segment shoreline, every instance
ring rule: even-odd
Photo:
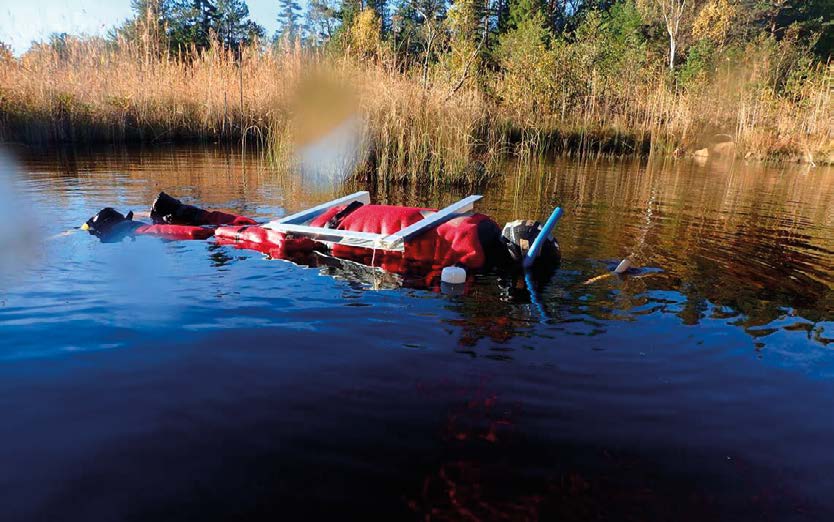
[[[525,144],[521,130],[516,130],[514,139],[505,141],[506,150],[495,157],[495,161],[517,160],[521,161],[545,158],[637,158],[641,159],[664,158],[685,159],[697,162],[716,161],[739,161],[789,165],[794,164],[824,167],[834,165],[834,152],[824,155],[781,151],[766,154],[740,151],[732,141],[720,142],[697,149],[665,146],[652,141],[650,137],[641,138],[617,131],[574,132],[552,131],[544,145],[533,148],[528,147],[520,153],[511,150]],[[0,145],[12,148],[21,147],[46,150],[61,149],[79,149],[196,147],[241,148],[267,156],[271,154],[273,144],[258,138],[267,133],[268,129],[250,133],[245,141],[241,139],[239,131],[232,135],[178,136],[173,139],[146,139],[142,137],[152,133],[132,128],[127,139],[105,139],[101,137],[94,139],[28,139],[24,134],[0,130]],[[370,174],[375,162],[372,157],[358,172]],[[476,168],[479,162],[476,158],[470,163],[469,168]],[[377,144],[372,143],[370,149],[378,148]],[[69,136],[81,134],[77,132],[69,132]],[[115,129],[108,129],[114,135]]]

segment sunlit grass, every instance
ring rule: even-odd
[[[373,58],[329,55],[299,48],[263,51],[256,47],[245,48],[239,56],[218,45],[204,52],[190,51],[174,56],[127,42],[114,46],[98,40],[70,40],[60,52],[50,46],[37,47],[19,59],[5,58],[0,65],[0,128],[4,139],[32,143],[141,141],[151,143],[187,140],[242,142],[260,145],[276,162],[290,159],[295,144],[316,134],[299,136],[298,96],[314,70],[325,71],[351,89],[352,109],[367,122],[369,153],[357,173],[384,182],[476,182],[493,175],[495,162],[507,155],[529,158],[552,152],[586,156],[686,152],[707,145],[715,132],[725,132],[737,143],[734,155],[762,158],[778,156],[822,162],[831,160],[831,65],[820,65],[791,97],[780,97],[760,85],[767,78],[766,63],[758,64],[747,73],[721,76],[699,90],[676,90],[662,74],[615,90],[591,88],[581,101],[556,99],[554,114],[525,111],[525,101],[498,96],[501,77],[488,78],[493,88],[484,89],[469,84],[455,91],[455,79],[433,71],[427,83],[418,68],[403,67],[382,52]]]

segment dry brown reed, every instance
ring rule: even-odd
[[[728,134],[736,143],[735,155],[801,158],[819,163],[832,161],[832,64],[819,65],[788,98],[760,85],[767,76],[766,61],[724,75],[700,90],[677,90],[661,73],[613,88],[590,84],[582,98],[556,99],[550,113],[534,113],[488,92],[498,91],[468,86],[453,92],[454,79],[437,74],[427,83],[418,68],[411,70],[382,57],[329,56],[300,48],[264,51],[255,46],[243,49],[239,56],[217,45],[201,53],[193,49],[175,56],[146,49],[138,44],[71,39],[60,50],[40,45],[20,58],[0,60],[0,131],[3,139],[33,143],[76,142],[159,142],[193,140],[259,143],[276,158],[287,157],[296,134],[296,96],[310,69],[326,69],[354,85],[358,109],[368,123],[371,153],[363,171],[384,181],[478,182],[491,174],[496,160],[508,154],[532,156],[554,151],[590,155],[688,151],[708,145],[714,134]],[[559,78],[552,78],[559,93]]]

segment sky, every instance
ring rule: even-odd
[[[0,0],[0,41],[11,45],[14,53],[19,55],[27,50],[33,41],[45,40],[52,33],[65,32],[75,34],[105,35],[109,29],[131,16],[130,0]],[[265,27],[269,36],[277,29],[276,17],[279,3],[275,0],[247,0],[251,19]]]

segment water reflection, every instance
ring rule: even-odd
[[[568,211],[558,230],[566,266],[540,298],[541,310],[554,321],[574,322],[583,315],[598,321],[627,320],[650,312],[676,314],[685,325],[698,325],[706,318],[727,320],[748,332],[758,345],[767,344],[767,325],[798,317],[811,326],[799,328],[813,341],[825,344],[834,334],[819,324],[834,314],[834,176],[824,168],[803,171],[760,164],[719,163],[702,166],[684,162],[591,161],[583,162],[544,162],[531,166],[506,164],[507,181],[476,189],[486,195],[479,209],[501,222],[524,217],[543,219],[556,204]],[[81,153],[70,149],[51,154],[23,154],[29,177],[59,205],[96,207],[107,204],[142,209],[162,188],[206,207],[226,208],[265,219],[302,208],[337,193],[362,188],[371,189],[377,202],[436,207],[452,202],[475,189],[463,187],[421,190],[400,186],[370,187],[312,187],[299,177],[276,172],[256,155],[221,148],[171,149],[123,149]],[[514,320],[506,319],[506,325],[494,326],[494,317],[510,318],[529,313],[530,294],[525,287],[493,281],[469,290],[467,297],[453,307],[469,325],[463,343],[515,334]],[[323,273],[362,283],[364,288],[385,289],[401,285],[424,287],[425,280],[393,277],[349,263],[318,258],[307,262],[324,265]],[[598,259],[619,259],[628,255],[641,267],[661,268],[663,272],[604,279],[584,288],[578,282],[608,270]],[[219,268],[232,261],[227,249],[210,247],[212,263]],[[480,333],[487,322],[498,334]]]
[[[0,500],[13,519],[114,518],[266,519],[383,513],[389,518],[692,519],[830,519],[834,399],[834,281],[834,173],[821,169],[799,172],[762,165],[559,161],[527,167],[508,163],[506,181],[478,188],[338,187],[313,189],[301,178],[275,171],[254,155],[219,149],[177,149],[21,152],[25,175],[20,186],[43,221],[43,264],[20,272],[23,282],[0,293],[0,441]],[[474,191],[486,194],[480,209],[500,222],[521,218],[545,218],[558,203],[567,209],[558,231],[564,262],[547,285],[536,287],[491,275],[478,276],[462,293],[444,293],[442,287],[335,259],[300,259],[298,264],[212,241],[168,242],[148,237],[104,245],[87,236],[63,234],[106,205],[142,211],[163,188],[192,203],[267,219],[363,188],[378,202],[440,207]],[[637,270],[588,283],[628,255],[635,259]]]

